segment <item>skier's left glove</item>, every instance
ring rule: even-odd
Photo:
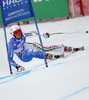
[[[19,65],[16,66],[17,72],[21,72],[25,70],[25,68]]]
[[[47,39],[48,38],[50,37],[50,33],[45,33],[44,32],[43,37]]]

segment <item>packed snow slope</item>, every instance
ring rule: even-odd
[[[85,49],[84,51],[80,51],[72,54],[67,54],[66,58],[62,58],[52,61],[48,61],[49,68],[45,68],[44,61],[39,59],[34,58],[31,62],[25,63],[21,61],[14,54],[14,60],[20,65],[25,67],[26,71],[25,71],[21,73],[17,73],[15,68],[13,66],[12,68],[14,75],[13,77],[10,76],[9,67],[7,57],[6,48],[5,43],[4,32],[2,28],[0,28],[0,76],[0,100],[89,100],[89,33],[86,33],[86,31],[89,31],[89,16],[85,16],[87,17],[79,17],[77,18],[60,21],[53,22],[39,23],[38,26],[40,31],[52,33],[57,32],[61,32],[65,33],[63,34],[52,35],[49,39],[45,39],[42,37],[43,46],[44,45],[63,44],[67,46],[80,47],[84,45]],[[27,25],[22,25],[21,27],[23,31],[29,31],[36,30],[35,25],[36,24],[31,24]],[[27,38],[27,42],[38,42],[39,44],[39,40],[38,36],[34,36],[36,37],[29,37]],[[7,38],[8,42],[11,37],[12,37],[10,33],[10,26],[6,28],[7,36]]]

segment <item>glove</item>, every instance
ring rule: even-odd
[[[50,33],[45,33],[44,32],[43,37],[47,39],[48,38],[50,37]]]
[[[17,72],[21,72],[25,70],[25,68],[19,65],[16,66]]]

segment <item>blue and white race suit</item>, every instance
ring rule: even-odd
[[[12,65],[15,67],[18,65],[13,59],[14,54],[16,54],[20,60],[24,62],[28,62],[32,60],[34,56],[36,58],[44,59],[43,52],[42,54],[41,44],[35,42],[33,43],[27,43],[26,41],[26,37],[31,36],[37,35],[37,32],[33,31],[28,33],[24,32],[22,34],[22,38],[19,40],[15,40],[15,38],[11,38],[9,44],[9,53],[11,66]],[[47,50],[47,52],[52,51],[60,52],[64,52],[64,47],[61,45],[55,45],[51,46],[45,46],[47,47],[44,46],[45,53]],[[42,32],[41,36],[43,34]]]

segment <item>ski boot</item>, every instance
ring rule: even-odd
[[[75,52],[84,50],[84,46],[78,48],[74,48],[70,46],[69,47],[65,46],[64,47],[64,52]]]
[[[83,51],[84,50],[84,46],[83,46],[79,48],[75,48],[72,50],[76,52],[79,51]]]
[[[46,54],[46,58],[52,60],[58,59],[59,58],[64,57],[64,54],[60,55],[55,55],[47,53]]]

